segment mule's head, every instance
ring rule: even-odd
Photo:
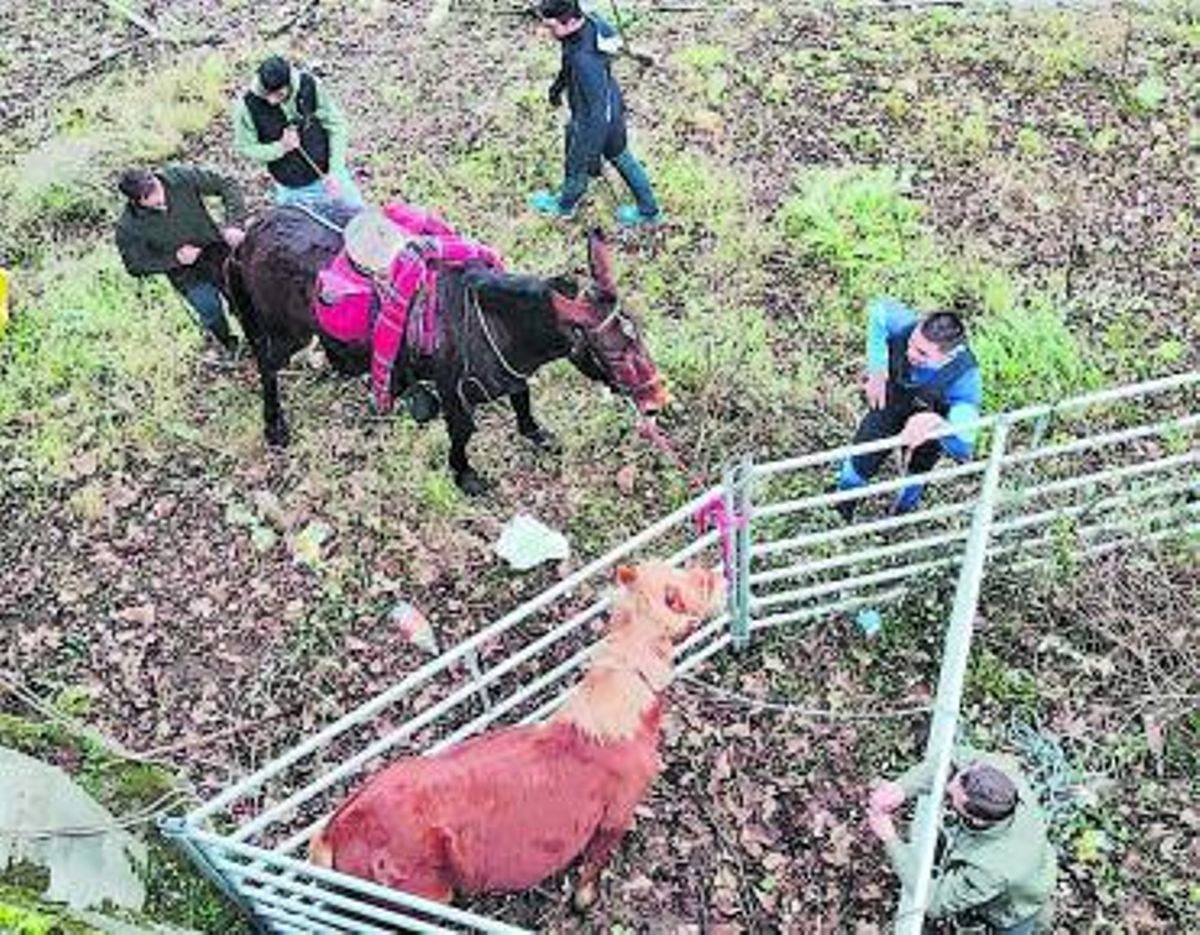
[[[574,290],[560,281],[553,282],[550,295],[558,326],[571,342],[570,360],[586,376],[604,383],[615,392],[630,397],[643,415],[654,416],[666,405],[668,398],[663,382],[645,344],[638,321],[619,304],[608,245],[602,231],[595,229],[589,233],[590,279],[582,290]]]
[[[620,587],[636,594],[642,607],[647,612],[642,624],[660,628],[672,643],[680,640],[694,629],[699,620],[710,616],[720,608],[724,599],[723,575],[701,566],[678,569],[663,562],[653,561],[634,566],[619,566],[616,573],[617,582]]]

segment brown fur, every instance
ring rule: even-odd
[[[680,572],[658,562],[620,570],[608,635],[598,647],[589,672],[549,723],[497,728],[433,756],[403,758],[372,778],[338,809],[310,846],[312,862],[433,899],[448,900],[454,892],[514,891],[532,886],[584,855],[575,901],[582,907],[595,899],[595,880],[608,857],[632,823],[634,810],[661,767],[658,749],[662,692],[672,679],[672,645],[718,605],[721,591],[715,574],[701,569]]]

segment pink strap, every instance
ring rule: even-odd
[[[731,583],[734,579],[733,570],[733,532],[747,527],[749,517],[745,514],[730,516],[722,492],[716,492],[698,508],[694,515],[698,535],[704,535],[712,525],[716,528],[721,546],[723,565],[726,581]]]
[[[419,208],[398,202],[384,206],[383,212],[390,220],[410,234],[415,235],[456,236],[455,230],[435,213],[423,211]]]
[[[372,335],[372,386],[378,411],[383,414],[391,410],[393,402],[391,394],[391,376],[395,361],[403,342],[409,306],[423,278],[424,267],[419,258],[407,251],[393,267],[392,274],[391,295],[384,294],[383,306],[375,323]]]

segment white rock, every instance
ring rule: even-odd
[[[33,836],[19,832],[66,828],[105,828],[114,825],[114,817],[60,769],[13,750],[0,748],[0,859],[0,868],[25,860],[50,869],[50,884],[42,898],[52,902],[63,902],[75,909],[101,906],[105,901],[120,907],[140,910],[145,898],[145,888],[134,869],[133,861],[144,864],[147,858],[145,846],[126,831],[115,830],[89,836]]]

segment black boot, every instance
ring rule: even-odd
[[[233,334],[226,319],[222,315],[211,327],[211,332],[216,339],[231,357],[236,355],[240,345],[238,337]]]

